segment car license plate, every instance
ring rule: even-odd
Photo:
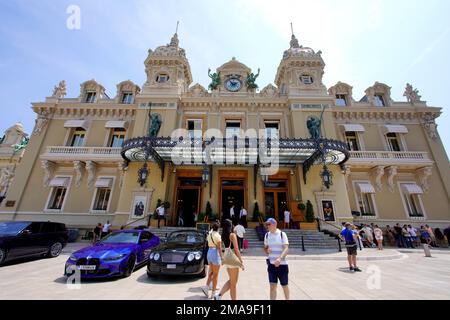
[[[94,271],[96,270],[96,266],[94,265],[82,265],[78,266],[78,269],[81,270]]]
[[[167,267],[167,269],[176,269],[176,264],[168,264]]]

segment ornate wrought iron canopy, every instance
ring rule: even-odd
[[[256,139],[248,138],[240,139],[236,137],[231,139],[219,138],[212,138],[208,140],[197,138],[183,138],[173,139],[169,137],[139,137],[127,140],[124,144],[121,154],[127,163],[137,161],[141,162],[149,160],[157,163],[161,170],[163,178],[165,162],[171,162],[177,165],[195,165],[199,166],[210,165],[232,165],[255,166],[273,164],[284,166],[299,164],[303,165],[304,178],[306,183],[306,174],[312,165],[322,163],[330,164],[341,165],[349,159],[349,152],[344,142],[327,139]]]

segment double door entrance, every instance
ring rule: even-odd
[[[264,211],[267,217],[272,217],[280,221],[284,221],[284,214],[285,210],[289,210],[288,192],[287,185],[286,181],[271,181],[266,183],[264,188],[265,206]]]
[[[178,180],[176,209],[177,215],[176,221],[174,221],[176,226],[191,227],[196,227],[195,215],[199,213],[199,208],[201,208],[201,179],[193,179],[180,179]]]

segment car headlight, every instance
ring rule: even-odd
[[[107,261],[114,261],[119,260],[127,256],[127,254],[121,254],[119,255],[113,256],[105,258],[104,260]]]
[[[195,252],[195,258],[196,260],[200,260],[202,256],[202,253],[201,252],[197,252],[196,254]]]
[[[149,257],[149,259],[153,259],[155,254],[153,253],[151,253]]]
[[[159,260],[160,256],[160,254],[159,253],[155,253],[154,255],[154,259],[155,261]]]
[[[78,259],[74,256],[70,256],[68,260],[72,262],[76,262]]]
[[[188,258],[187,258],[189,262],[193,261],[195,257],[195,254],[193,253],[189,253]]]

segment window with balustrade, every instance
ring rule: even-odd
[[[194,138],[198,138],[196,139],[202,138],[203,133],[202,130],[203,124],[203,120],[201,119],[189,119],[187,120],[186,121],[186,125],[188,133],[188,137],[191,139]]]
[[[83,147],[84,145],[86,133],[86,130],[82,128],[77,128],[73,130],[72,138],[70,144],[71,147]]]
[[[401,147],[400,138],[397,133],[387,133],[386,136],[388,147],[390,152],[391,151],[398,152],[403,151]]]
[[[351,131],[346,131],[345,133],[345,137],[347,144],[348,147],[350,151],[359,151],[361,150],[358,136],[357,132]]]
[[[123,128],[114,128],[113,130],[112,128],[112,133],[109,145],[109,147],[116,148],[120,148],[122,147],[125,140],[126,134],[126,130]]]

